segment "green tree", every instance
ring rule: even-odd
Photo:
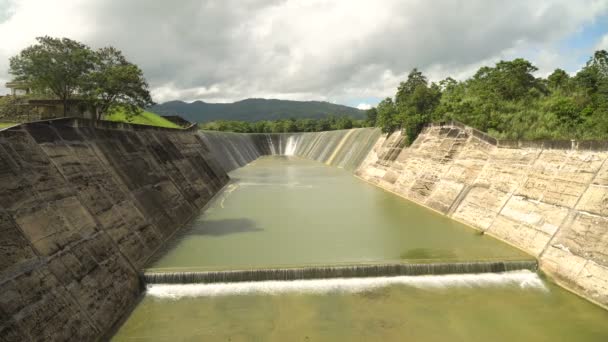
[[[139,114],[143,108],[150,106],[154,104],[148,89],[148,85],[144,77],[141,69],[137,66],[127,61],[122,52],[112,47],[107,47],[98,50],[95,55],[94,68],[91,73],[87,76],[85,91],[97,108],[97,115],[96,119],[100,119],[102,115],[119,108],[126,111],[127,115],[131,116]]]
[[[376,107],[373,107],[366,111],[366,120],[365,124],[370,127],[372,127],[376,126],[377,111]]]
[[[95,55],[89,47],[83,44],[67,38],[54,38],[45,36],[36,38],[38,43],[23,50],[16,56],[10,58],[10,64],[9,73],[13,75],[16,81],[24,81],[33,89],[42,92],[49,91],[62,101],[65,116],[67,114],[69,102],[77,92],[81,92],[85,84],[85,76],[94,68]]]
[[[395,131],[398,127],[397,114],[397,110],[392,98],[388,97],[378,104],[377,108],[377,112],[376,125],[381,128],[382,132],[387,133],[391,133]]]
[[[490,67],[483,67],[479,69],[470,82],[470,87],[482,98],[488,100],[495,99],[512,101],[521,99],[530,95],[537,95],[545,92],[540,80],[536,79],[532,73],[539,70],[526,59],[518,58],[512,61],[499,61],[494,68]],[[531,92],[532,88],[538,92]]]
[[[396,96],[396,107],[398,112],[397,119],[398,126],[403,128],[408,138],[408,143],[413,142],[425,124],[431,121],[433,112],[438,105],[441,97],[441,87],[433,82],[429,88],[427,79],[422,73],[415,68],[409,74],[407,80],[399,85]]]
[[[563,90],[567,89],[570,80],[570,76],[562,69],[557,68],[550,76],[549,74],[548,80],[547,78],[549,88],[553,90]]]

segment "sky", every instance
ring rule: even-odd
[[[11,77],[8,73],[8,59],[35,42],[35,37],[45,35],[75,39],[95,49],[110,45],[122,50],[129,60],[143,69],[155,101],[160,103],[172,100],[216,102],[230,102],[252,97],[297,100],[319,100],[348,105],[365,109],[394,94],[397,86],[415,66],[424,72],[431,81],[438,81],[448,76],[461,80],[471,76],[481,66],[519,57],[527,58],[539,68],[537,76],[545,76],[558,67],[574,74],[597,49],[608,49],[608,0],[499,1],[483,0],[200,0],[161,1],[152,0],[0,0],[0,95],[9,91],[3,86]]]

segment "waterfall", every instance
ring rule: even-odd
[[[290,135],[287,140],[287,143],[285,149],[285,155],[290,156],[294,156],[297,148],[297,144],[298,140],[296,136],[294,135]]]
[[[263,294],[274,295],[292,292],[321,294],[334,292],[357,293],[368,291],[389,286],[401,285],[423,289],[434,289],[466,287],[467,288],[482,287],[517,286],[521,288],[543,291],[549,291],[537,273],[526,270],[497,273],[436,275],[414,276],[377,277],[369,278],[349,278],[279,281],[246,282],[226,284],[147,284],[147,295],[158,298],[173,299],[178,299],[186,297],[217,296],[256,294]]]
[[[460,274],[507,272],[517,270],[527,270],[536,271],[538,262],[534,261],[502,261],[412,264],[401,263],[391,264],[358,265],[346,266],[327,266],[292,268],[262,269],[194,272],[145,272],[143,276],[144,280],[147,284],[176,284],[199,283],[224,283],[258,281],[281,280],[321,279],[330,278],[352,278],[398,276]]]
[[[292,156],[296,155],[303,158],[314,160],[334,166],[339,166],[352,171],[357,168],[367,155],[381,134],[380,130],[369,128],[358,128],[360,129],[303,133],[251,134],[205,131],[200,133],[201,137],[225,171],[230,171],[243,166],[264,155],[285,155]]]
[[[270,148],[271,155],[276,155],[278,154],[275,148],[275,146],[273,142],[272,136],[270,135],[266,135],[268,143],[268,144]]]

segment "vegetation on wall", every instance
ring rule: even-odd
[[[0,129],[8,127],[15,125],[15,123],[1,122],[0,123]]]
[[[313,132],[335,130],[355,128],[368,126],[367,120],[355,120],[346,116],[328,116],[330,117],[319,119],[286,119],[271,121],[262,121],[252,122],[219,120],[199,125],[201,129],[206,130],[227,131],[241,133],[274,133],[297,132]]]
[[[415,69],[409,75],[406,81],[401,83],[394,97],[383,99],[368,117],[371,124],[380,127],[385,133],[401,129],[406,133],[409,143],[413,141],[425,123],[455,120],[484,131],[497,138],[504,139],[608,139],[608,52],[601,50],[595,53],[581,70],[572,77],[562,69],[557,69],[545,79],[533,76],[537,69],[531,62],[520,58],[509,61],[501,61],[492,67],[483,66],[469,79],[459,82],[449,77],[437,83],[430,83],[422,73]]]

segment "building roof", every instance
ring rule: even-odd
[[[5,83],[5,86],[10,89],[29,89],[30,87],[28,83],[27,82],[19,81],[13,81]]]

